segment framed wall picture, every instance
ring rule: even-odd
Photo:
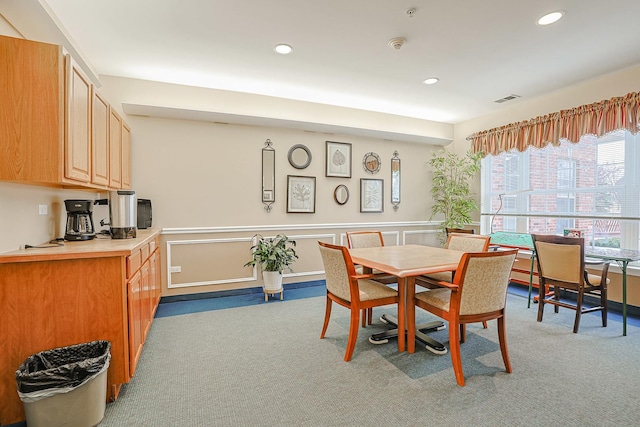
[[[352,154],[352,145],[349,143],[345,143],[326,141],[326,177],[336,177],[351,178]]]
[[[315,213],[316,185],[316,177],[287,175],[287,213]]]
[[[361,192],[360,203],[360,212],[384,212],[383,205],[383,179],[370,179],[362,178],[360,181]]]

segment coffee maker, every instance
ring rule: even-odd
[[[96,237],[92,214],[93,208],[93,200],[81,200],[71,199],[64,201],[67,212],[67,219],[64,239],[68,241],[77,241],[90,240]]]
[[[109,191],[109,199],[97,199],[94,204],[103,205],[109,204],[109,221],[108,223],[103,220],[99,223],[103,226],[110,225],[110,234],[113,239],[120,239],[135,238],[137,229],[137,202],[134,190],[117,190],[115,191]]]

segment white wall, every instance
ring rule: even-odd
[[[132,128],[133,187],[139,196],[152,199],[154,212],[154,225],[164,228],[230,226],[298,223],[370,222],[391,221],[428,221],[429,197],[429,178],[427,163],[432,151],[441,147],[422,144],[343,135],[307,132],[292,129],[224,124],[198,121],[134,116],[125,117]],[[316,176],[316,214],[286,214],[287,175]],[[267,138],[271,140],[276,151],[276,201],[270,214],[265,211],[261,202],[261,151]],[[325,146],[327,140],[352,143],[352,178],[325,178]],[[384,213],[359,213],[360,178],[384,179]],[[394,211],[390,204],[390,160],[395,150],[399,152],[402,168],[402,201],[399,211]],[[131,86],[136,80],[105,78],[103,87],[109,99],[127,100],[134,91],[139,99],[145,96]],[[312,162],[307,169],[296,169],[289,164],[287,157],[288,150],[295,144],[305,144],[312,152]],[[376,152],[382,159],[381,171],[374,175],[367,173],[362,166],[362,160],[366,152]],[[333,191],[340,183],[348,186],[351,196],[347,204],[340,206],[333,199]],[[157,97],[157,92],[149,92],[149,97]]]
[[[64,235],[64,223],[66,219],[66,212],[64,206],[64,200],[73,198],[82,199],[96,199],[96,193],[92,192],[73,190],[64,190],[4,182],[0,182],[0,252],[14,251],[27,244],[36,245]],[[0,35],[23,38],[21,34],[6,20],[0,14]],[[39,205],[46,205],[48,214],[44,215],[39,214]],[[98,209],[98,214],[105,214]]]

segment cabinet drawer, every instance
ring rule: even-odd
[[[150,241],[148,245],[149,249],[149,254],[152,254],[155,250],[157,246],[157,244],[156,239],[152,239],[154,240]]]
[[[146,261],[149,256],[149,249],[148,245],[144,245],[140,250],[141,254],[141,262],[142,262]]]
[[[140,269],[142,257],[141,259],[141,251],[137,250],[129,256],[127,258],[127,279],[129,279]]]

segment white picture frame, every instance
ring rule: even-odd
[[[315,213],[316,187],[316,177],[305,176],[287,175],[287,213]]]
[[[360,178],[360,212],[365,213],[369,212],[380,213],[384,211],[384,179],[376,179]]]

